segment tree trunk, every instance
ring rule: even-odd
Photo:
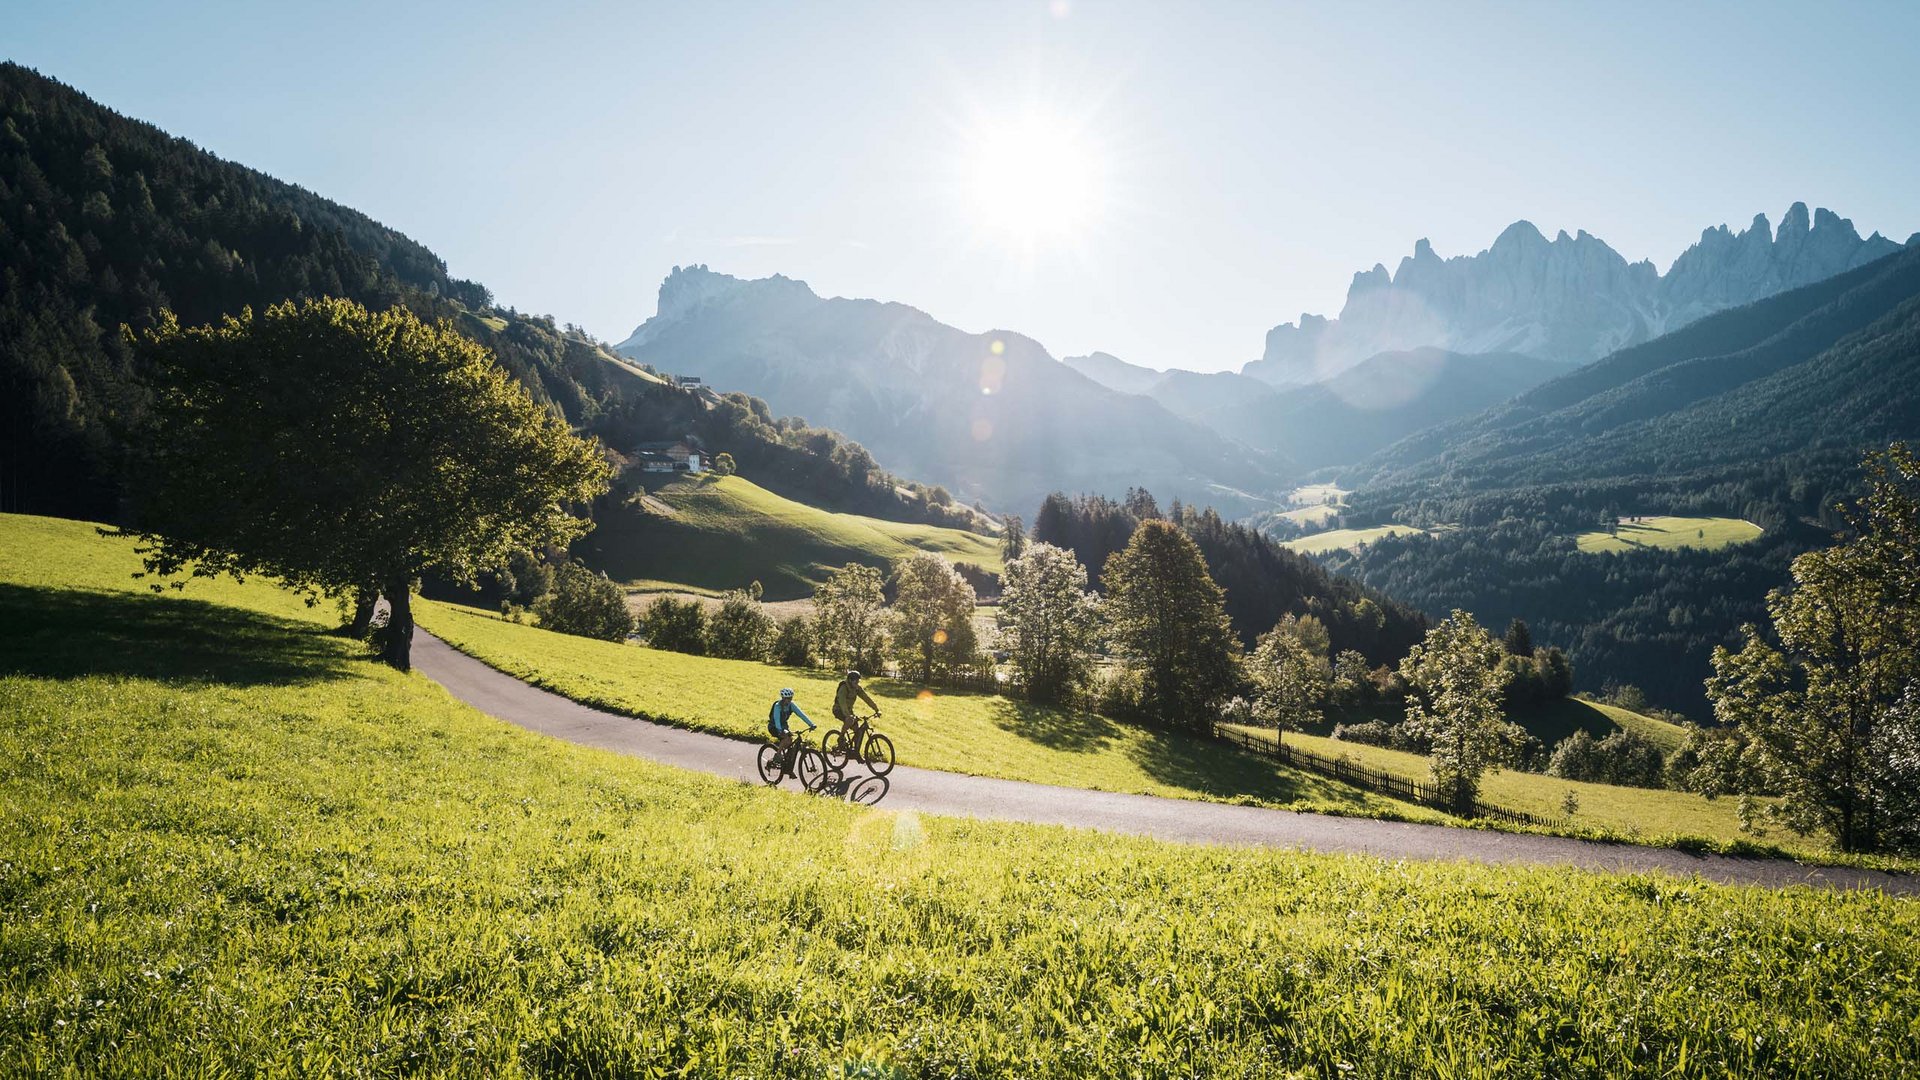
[[[340,630],[342,634],[354,640],[365,640],[368,634],[372,618],[375,612],[379,589],[370,587],[363,587],[357,590],[354,610],[349,623]]]
[[[383,660],[402,672],[410,670],[410,651],[414,628],[410,605],[410,582],[404,580],[385,589],[390,611]]]

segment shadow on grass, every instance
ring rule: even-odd
[[[1368,796],[1361,789],[1282,766],[1274,760],[1220,742],[1185,733],[1161,731],[1130,748],[1129,756],[1144,772],[1163,784],[1192,790],[1213,798],[1228,799],[1245,795],[1280,804],[1305,800],[1324,806],[1361,810],[1368,805]]]
[[[169,681],[246,686],[310,683],[350,675],[350,649],[313,626],[194,599],[0,584],[0,674],[65,679],[96,675],[113,675]]]
[[[1594,738],[1601,739],[1613,733],[1618,726],[1613,719],[1589,703],[1573,698],[1565,698],[1550,702],[1537,708],[1521,711],[1509,717],[1541,740],[1549,750],[1576,730],[1585,730]]]
[[[1043,705],[979,691],[948,691],[927,688],[902,680],[890,680],[885,683],[868,685],[867,690],[878,699],[905,703],[924,693],[933,693],[936,697],[950,693],[961,693],[985,703],[995,727],[1041,746],[1069,753],[1091,753],[1104,749],[1119,735],[1120,727],[1115,721],[1100,715],[1063,706]]]

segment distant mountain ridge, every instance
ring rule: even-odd
[[[1155,386],[1168,376],[1168,371],[1149,368],[1129,363],[1109,353],[1097,351],[1088,355],[1060,358],[1063,364],[1105,386],[1124,393],[1150,394]]]
[[[1348,477],[1366,486],[1366,502],[1388,506],[1457,493],[1635,477],[1677,477],[1706,470],[1759,469],[1787,455],[1837,452],[1843,461],[1892,439],[1920,437],[1920,245],[1912,245],[1864,267],[1705,318],[1653,341],[1630,347],[1473,416],[1418,432],[1360,463]]]
[[[1293,470],[1273,455],[1248,450],[1144,397],[1116,392],[1057,361],[1032,339],[1011,332],[965,333],[904,304],[817,296],[805,283],[779,276],[748,281],[696,266],[676,268],[661,286],[656,312],[615,350],[665,371],[701,377],[718,389],[745,391],[850,436],[903,472],[944,484],[965,500],[982,499],[997,508],[1027,513],[1055,489],[1116,493],[1138,486],[1238,515],[1270,506]]]
[[[1706,315],[1824,279],[1890,255],[1902,246],[1876,233],[1861,239],[1851,222],[1824,208],[1810,214],[1805,203],[1795,202],[1774,231],[1763,213],[1737,235],[1723,225],[1708,229],[1662,276],[1649,260],[1631,264],[1601,240],[1582,230],[1570,238],[1563,230],[1551,242],[1528,221],[1515,222],[1480,254],[1442,259],[1423,238],[1391,274],[1382,263],[1355,275],[1338,319],[1305,314],[1268,332],[1264,354],[1241,371],[1278,386],[1323,381],[1377,353],[1431,346],[1463,353],[1513,352],[1567,364],[1584,363],[1679,328]]]

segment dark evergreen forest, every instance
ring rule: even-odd
[[[618,451],[637,441],[693,434],[733,454],[743,471],[783,494],[828,507],[905,520],[968,526],[979,520],[938,491],[891,477],[858,444],[795,419],[776,420],[764,402],[736,395],[715,402],[647,378],[576,327],[496,306],[486,287],[452,277],[441,259],[415,240],[321,196],[212,155],[186,141],[106,109],[69,87],[15,64],[0,64],[0,411],[7,432],[0,448],[0,510],[120,520],[127,437],[144,415],[148,391],[134,335],[157,326],[166,312],[191,325],[288,300],[336,295],[376,308],[403,304],[425,318],[444,320],[492,349],[500,363],[539,400]]]

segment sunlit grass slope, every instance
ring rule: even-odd
[[[1283,542],[1282,546],[1306,554],[1320,554],[1340,549],[1353,548],[1390,536],[1417,534],[1424,530],[1402,525],[1388,525],[1361,529],[1335,529]]]
[[[1647,548],[1668,549],[1691,547],[1715,549],[1754,540],[1764,533],[1760,527],[1741,519],[1717,517],[1688,517],[1656,516],[1621,522],[1615,535],[1601,529],[1576,536],[1578,550],[1585,553],[1604,553],[1630,551]]]
[[[1740,832],[1736,798],[1709,799],[1687,792],[1646,789],[1565,780],[1534,773],[1505,770],[1484,777],[1480,797],[1493,806],[1540,816],[1550,825],[1573,831],[1592,830],[1609,836],[1653,842],[1700,838],[1722,845],[1758,844],[1808,856],[1832,856],[1831,848],[1818,837],[1802,837],[1778,828],[1761,835]],[[1329,758],[1346,757],[1363,767],[1422,782],[1429,778],[1430,759],[1418,754],[1306,734],[1288,733],[1285,740],[1298,748]],[[1569,789],[1575,793],[1579,808],[1570,818],[1563,812],[1563,801]],[[1272,731],[1245,731],[1270,740]]]
[[[1531,710],[1513,717],[1531,733],[1542,740],[1549,749],[1577,729],[1585,730],[1596,738],[1605,738],[1619,728],[1640,735],[1660,747],[1663,753],[1670,753],[1684,745],[1686,732],[1678,725],[1616,706],[1574,698],[1565,698],[1538,709]]]
[[[425,679],[379,668],[260,585],[190,602],[127,592],[124,555],[72,526],[0,519],[0,906],[0,1075],[987,1077],[1019,1076],[1892,1077],[1920,1064],[1920,905],[1867,895],[1729,888],[1660,878],[1174,846],[1068,830],[928,819],[731,784],[528,734],[459,705]]]
[[[951,771],[1110,791],[1218,799],[1244,799],[1287,808],[1444,821],[1443,815],[1362,791],[1206,740],[1147,731],[1093,714],[1050,708],[989,694],[932,690],[876,679],[868,687],[884,711],[877,728],[893,739],[901,763]],[[782,687],[794,687],[798,706],[818,723],[829,726],[836,679],[823,672],[688,655],[566,635],[505,621],[474,609],[423,601],[415,612],[422,625],[451,644],[507,673],[584,703],[682,726],[745,738],[762,738],[768,709]]]
[[[669,582],[706,589],[734,589],[759,579],[771,600],[807,596],[830,570],[854,561],[881,567],[916,550],[934,551],[958,562],[970,562],[998,572],[1002,564],[998,539],[955,529],[830,512],[780,496],[740,477],[707,477],[673,482],[650,492],[674,512],[670,514],[625,507],[606,517],[581,544],[590,563],[620,581]]]

